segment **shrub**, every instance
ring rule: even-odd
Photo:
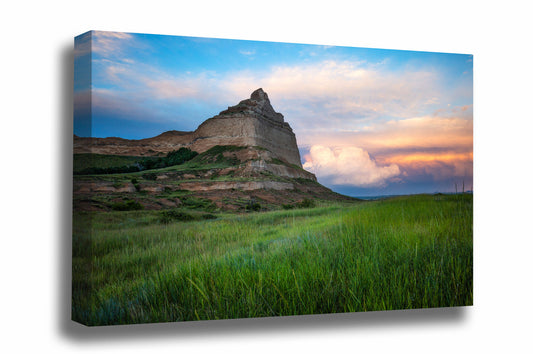
[[[201,217],[204,219],[208,220],[212,219],[216,219],[217,218],[216,215],[215,215],[208,213],[207,214],[203,214]]]
[[[257,211],[261,210],[261,205],[257,202],[254,200],[250,200],[247,204],[245,209],[248,211]]]
[[[169,223],[175,221],[189,221],[194,220],[194,217],[190,214],[182,211],[176,210],[165,210],[160,213],[159,221],[163,223]]]
[[[73,173],[76,175],[81,175],[104,174],[109,174],[126,173],[139,172],[139,167],[135,165],[131,165],[129,166],[109,167],[105,168],[99,167],[91,167],[80,170]]]
[[[208,211],[215,211],[217,208],[215,203],[208,199],[199,198],[191,197],[186,197],[181,199],[182,202],[185,207],[192,209],[198,209]]]
[[[312,208],[316,206],[316,202],[312,199],[311,199],[306,198],[301,201],[293,204],[282,204],[282,208],[285,210],[288,210],[296,208]]]
[[[131,173],[146,170],[157,169],[182,164],[190,160],[199,154],[198,153],[187,148],[182,148],[170,152],[164,157],[146,157],[139,160],[133,164],[109,167],[90,167],[75,171],[74,175],[101,174]]]
[[[306,198],[305,199],[298,203],[298,207],[301,208],[311,208],[315,207],[316,204],[314,200]]]
[[[117,182],[114,182],[112,186],[115,188],[119,188],[123,187],[124,184],[120,182],[116,181]]]
[[[202,220],[216,219],[215,215],[209,213],[203,214],[193,214],[180,210],[173,209],[161,211],[159,218],[159,221],[166,224],[177,221],[185,221],[183,222],[190,221]]]
[[[183,148],[169,152],[165,157],[153,158],[153,157],[142,159],[139,163],[141,170],[148,170],[162,168],[182,164],[190,160],[199,154],[198,153],[187,148]]]
[[[135,178],[131,178],[130,182],[131,180],[131,182],[134,186],[137,191],[140,191],[140,186],[138,180]]]
[[[124,202],[116,202],[111,205],[111,209],[117,211],[125,211],[138,210],[142,210],[144,209],[143,205],[136,201],[132,200],[128,200]]]
[[[157,174],[155,173],[146,173],[142,175],[142,177],[143,179],[155,181],[157,178]]]
[[[182,147],[178,150],[169,152],[166,157],[165,160],[166,166],[170,166],[182,164],[187,161],[191,160],[193,158],[198,155],[198,153],[187,148]]]

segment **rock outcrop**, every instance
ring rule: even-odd
[[[217,145],[255,146],[267,149],[277,158],[291,164],[302,167],[295,135],[288,123],[284,121],[284,116],[274,110],[266,93],[260,88],[253,92],[250,97],[206,120],[193,132],[170,131],[152,138],[137,140],[130,140],[118,138],[74,138],[74,153],[92,153],[139,156],[154,156],[184,147],[202,153]]]

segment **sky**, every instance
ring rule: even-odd
[[[456,54],[237,40],[92,31],[76,38],[74,54],[75,65],[74,86],[74,134],[81,136],[106,137],[114,136],[129,139],[148,138],[169,130],[193,131],[205,120],[249,97],[254,90],[261,87],[268,95],[275,110],[283,114],[295,133],[302,159],[303,168],[315,174],[319,182],[337,192],[353,196],[367,196],[446,192],[473,190],[473,55]]]

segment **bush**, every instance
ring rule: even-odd
[[[246,206],[245,210],[246,209],[248,211],[257,211],[261,210],[261,205],[257,202],[253,200],[250,200]]]
[[[305,199],[298,203],[298,207],[301,208],[312,208],[316,206],[316,204],[314,200],[305,198]]]
[[[306,198],[301,201],[293,204],[282,204],[282,208],[285,210],[288,210],[296,208],[312,208],[316,206],[316,202],[312,199],[311,199]]]
[[[109,167],[90,167],[74,172],[75,175],[100,174],[107,174],[130,173],[173,166],[183,164],[198,155],[198,153],[187,148],[180,148],[179,150],[171,151],[164,157],[146,157],[133,164],[121,166]],[[147,179],[152,178],[149,175]]]
[[[198,209],[208,211],[215,211],[217,208],[215,203],[208,199],[199,198],[193,197],[185,197],[181,199],[183,206],[184,206],[191,209]]]
[[[187,148],[182,147],[178,150],[169,152],[166,157],[165,160],[166,165],[169,166],[178,165],[190,160],[196,156],[198,155],[198,153]]]
[[[111,209],[117,211],[125,211],[138,210],[142,210],[144,209],[143,205],[136,201],[132,200],[128,200],[124,202],[116,202],[111,205]]]
[[[142,170],[146,170],[162,168],[182,164],[190,160],[199,154],[198,153],[187,148],[182,148],[170,152],[164,157],[160,157],[156,159],[152,158],[146,158],[140,161],[140,165]]]
[[[163,223],[169,223],[175,221],[189,221],[194,220],[194,217],[190,214],[182,211],[174,210],[165,210],[161,212],[159,220]]]
[[[155,181],[157,178],[157,174],[155,173],[146,173],[142,175],[142,178],[148,180]]]
[[[146,158],[142,160],[139,163],[141,171],[142,170],[147,170],[161,168],[166,167],[163,158],[160,157],[156,159],[150,158]]]
[[[206,220],[215,219],[217,218],[216,215],[215,215],[208,213],[207,214],[203,214],[201,217]]]
[[[109,174],[126,173],[139,172],[139,167],[135,165],[131,165],[129,166],[109,167],[105,168],[97,167],[90,167],[79,171],[75,171],[73,175],[82,175],[105,174]]]
[[[137,191],[140,191],[140,186],[138,180],[135,178],[131,178],[130,182],[131,180],[131,182],[134,186]]]
[[[165,210],[160,213],[159,221],[166,224],[177,221],[188,221],[205,220],[216,219],[215,215],[209,213],[203,214],[193,214],[178,210],[173,209],[171,210]]]

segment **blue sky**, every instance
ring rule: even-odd
[[[114,136],[132,139],[151,137],[169,130],[193,131],[203,121],[245,98],[261,86],[268,94],[274,108],[283,114],[295,132],[300,149],[304,168],[316,174],[320,182],[333,189],[352,195],[396,194],[446,192],[454,190],[455,184],[464,181],[467,189],[472,189],[473,84],[473,57],[467,54],[453,54],[218,39],[105,32],[91,32],[76,38],[75,61],[75,110],[74,133],[81,136],[109,137]],[[92,101],[83,103],[86,75],[92,78]]]

